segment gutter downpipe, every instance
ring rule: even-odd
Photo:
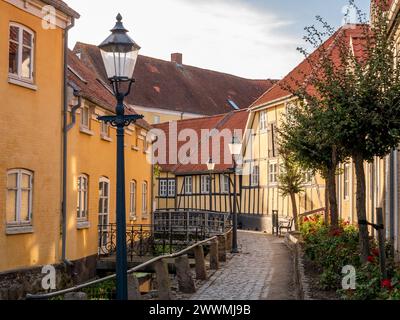
[[[392,257],[394,257],[395,235],[395,155],[396,149],[395,149],[391,151],[390,158],[389,180],[390,186],[389,185],[390,192],[389,199],[389,205],[390,233],[391,253]]]
[[[68,121],[68,110],[67,81],[68,65],[67,61],[68,53],[68,34],[69,30],[75,26],[75,20],[73,17],[71,20],[71,24],[66,27],[64,31],[64,70],[63,107],[63,165],[63,169],[62,202],[62,261],[68,265],[72,264],[66,257],[66,234],[67,230],[66,221],[67,216],[66,211],[67,181],[67,145]],[[80,98],[79,101],[80,104]]]

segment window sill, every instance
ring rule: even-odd
[[[33,226],[7,226],[6,229],[6,235],[13,235],[26,234],[30,234],[34,233],[34,229]]]
[[[137,221],[138,220],[137,216],[135,216],[131,215],[130,217],[130,221]]]
[[[101,140],[108,142],[112,142],[113,140],[109,137],[105,135],[101,135]]]
[[[80,230],[89,229],[90,227],[90,222],[88,221],[78,221],[77,225],[77,229]]]
[[[87,135],[92,136],[94,136],[94,132],[87,128],[81,126],[80,128],[80,132]]]
[[[139,147],[133,146],[132,145],[132,150],[136,151],[140,151]]]
[[[36,91],[38,90],[38,87],[32,83],[30,82],[25,81],[20,79],[9,76],[8,81],[11,84],[26,88],[31,90]]]

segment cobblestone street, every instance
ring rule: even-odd
[[[284,243],[282,239],[259,233],[246,232],[242,231],[238,233],[240,254],[234,256],[225,264],[191,297],[191,300],[290,300],[295,298],[293,283],[293,267],[291,253]]]

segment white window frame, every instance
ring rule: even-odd
[[[268,128],[267,115],[267,111],[262,111],[261,110],[259,118],[260,116],[259,123],[260,131],[266,131]]]
[[[350,181],[351,167],[349,163],[345,163],[343,167],[343,196],[344,200],[349,200],[350,196]]]
[[[227,175],[222,175],[221,187],[221,191],[223,194],[227,194],[229,193],[230,185],[230,177]]]
[[[257,165],[253,165],[252,169],[251,178],[251,185],[252,187],[256,187],[259,186],[260,180],[260,167]]]
[[[312,171],[308,170],[309,171],[304,171],[303,174],[303,184],[306,185],[312,185],[312,180],[314,176],[313,175]]]
[[[186,195],[191,195],[193,192],[193,180],[192,176],[185,176],[184,181],[184,191]]]
[[[268,164],[268,181],[269,185],[277,185],[278,181],[278,177],[279,173],[278,170],[279,170],[277,161],[270,161]],[[274,170],[270,170],[273,168],[274,168]]]
[[[168,180],[166,179],[160,179],[159,182],[159,196],[162,197],[167,197],[168,195]]]
[[[33,208],[32,210],[33,198],[33,172],[23,169],[12,169],[7,171],[7,191],[12,190],[16,191],[16,202],[14,215],[15,217],[15,221],[6,221],[7,226],[21,226],[32,225]],[[28,221],[21,221],[21,207],[22,203],[21,200],[22,196],[22,191],[29,191],[28,212]],[[17,174],[17,185],[15,189],[8,188],[8,176]],[[29,178],[29,189],[23,189],[21,185],[22,183],[22,176],[26,174]],[[10,201],[7,198],[6,201]]]
[[[103,121],[101,121],[100,126],[100,133],[102,138],[109,138],[110,136],[110,125],[107,123]]]
[[[91,118],[90,120],[91,115],[90,111],[90,107],[86,105],[83,105],[81,108],[81,114],[80,121],[80,125],[82,129],[90,130],[90,126]],[[87,123],[84,122],[84,114],[87,110]]]
[[[142,216],[145,217],[147,216],[148,212],[148,201],[147,197],[148,191],[148,185],[147,181],[143,181],[142,184]]]
[[[88,221],[89,203],[88,204],[89,182],[89,176],[85,174],[82,174],[78,176],[77,183],[77,218],[78,222],[87,221]],[[82,187],[82,180],[85,184],[83,185],[86,187]],[[83,203],[82,205],[82,201],[83,199]]]
[[[154,124],[160,124],[161,122],[161,117],[157,115],[155,115],[153,121],[154,119]]]
[[[130,216],[131,220],[136,220],[137,217],[136,212],[137,194],[137,184],[136,180],[131,180],[130,185]]]
[[[11,73],[9,69],[9,78],[12,78],[26,82],[32,83],[34,82],[35,54],[35,32],[23,25],[13,22],[11,22],[8,29],[9,33],[8,37],[9,39],[8,46],[9,44],[8,51],[10,48],[10,42],[14,43],[18,45],[18,55],[17,70],[17,74]],[[24,47],[31,49],[31,56],[30,54],[31,61],[31,65],[30,76],[27,78],[22,76],[22,56]],[[23,40],[23,32],[25,31],[31,35],[32,39],[31,47],[24,45]],[[19,29],[18,34],[18,42],[10,38],[10,33],[11,27],[15,27]]]
[[[175,179],[169,179],[168,182],[168,197],[171,197],[172,198],[176,196],[176,183]]]
[[[201,193],[204,194],[209,194],[211,190],[211,180],[209,175],[202,175],[201,178]]]

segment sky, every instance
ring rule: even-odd
[[[183,53],[183,64],[224,72],[251,79],[282,78],[304,58],[295,48],[303,45],[304,28],[315,23],[315,16],[320,15],[333,26],[338,27],[342,24],[344,11],[349,0],[112,0],[83,1],[79,0],[65,0],[70,6],[81,14],[81,18],[77,20],[75,28],[70,31],[70,49],[78,41],[98,45],[109,35],[109,30],[114,26],[116,15],[121,12],[125,27],[129,30],[129,34],[142,48],[139,54],[170,61],[170,54],[174,52]],[[357,4],[365,13],[369,12],[370,0],[356,0]]]

